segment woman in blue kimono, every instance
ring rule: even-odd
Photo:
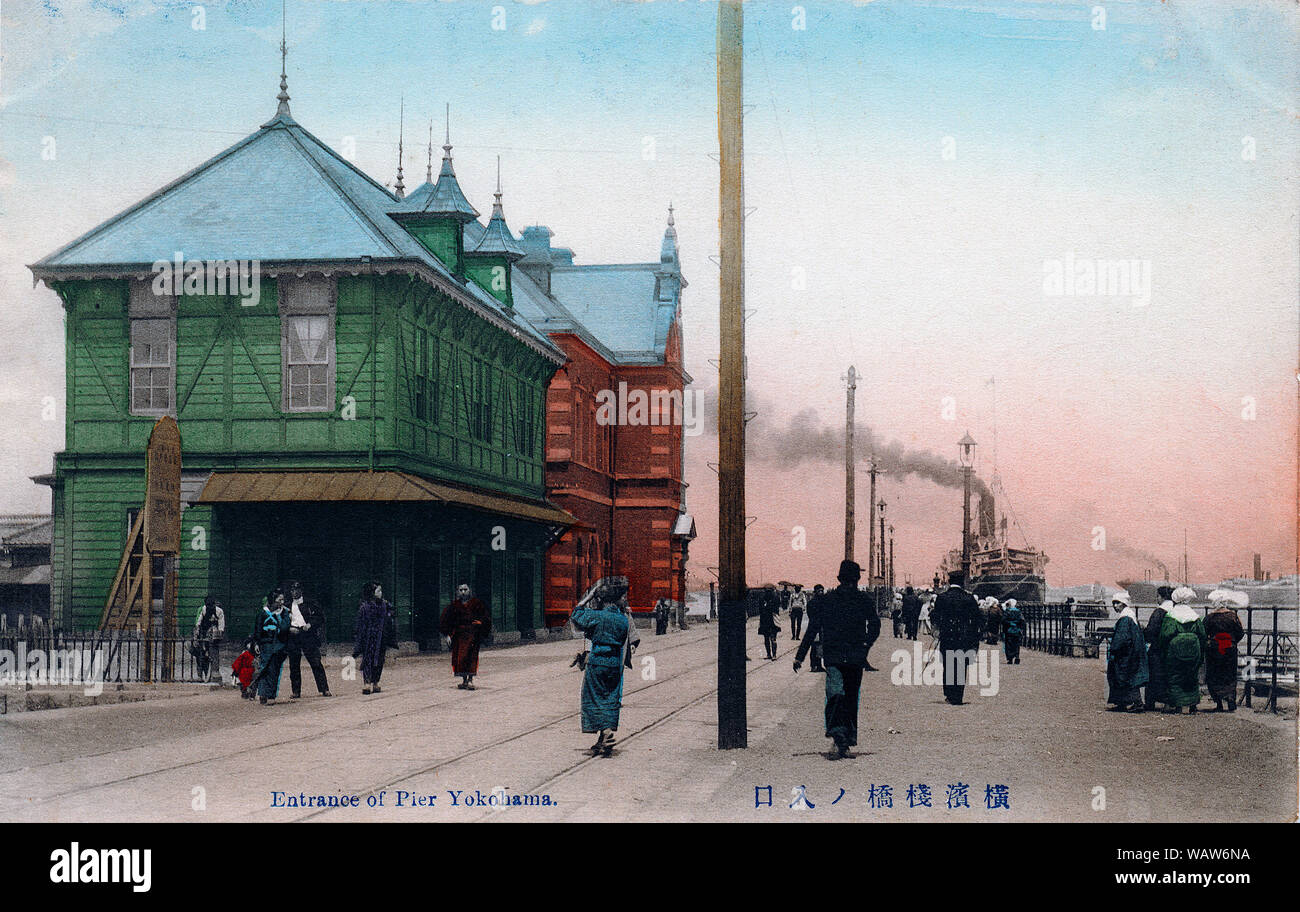
[[[569,620],[591,643],[586,660],[581,695],[581,719],[583,733],[598,733],[597,740],[591,749],[592,754],[610,757],[615,744],[622,701],[625,665],[629,664],[634,631],[631,617],[624,611],[629,581],[624,577],[605,577],[594,584],[575,607]]]
[[[1110,711],[1140,713],[1145,710],[1141,689],[1149,680],[1149,668],[1146,644],[1128,593],[1122,590],[1112,596],[1112,610],[1118,613],[1110,645],[1106,672],[1109,691],[1107,702],[1113,704]]]
[[[267,603],[261,610],[255,630],[255,638],[259,648],[260,661],[257,677],[259,700],[260,705],[274,704],[278,694],[278,688],[283,664],[287,656],[286,650],[290,624],[290,616],[285,606],[285,594],[279,587],[268,593]]]

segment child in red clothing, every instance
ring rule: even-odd
[[[253,693],[250,687],[256,667],[255,645],[248,640],[244,645],[244,649],[232,664],[233,675],[237,678],[241,691],[241,698],[250,699]]]

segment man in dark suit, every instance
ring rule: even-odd
[[[825,669],[822,663],[822,651],[820,637],[814,639],[811,651],[811,657],[810,672],[824,673]],[[815,611],[815,606],[825,595],[824,587],[820,584],[816,584],[806,610],[807,616],[810,624]]]
[[[905,634],[909,640],[916,640],[917,636],[922,602],[911,586],[907,586],[904,591],[902,602],[902,612]]]
[[[287,647],[291,689],[291,699],[299,699],[301,695],[301,659],[305,657],[312,671],[316,686],[321,696],[332,697],[322,661],[320,648],[324,641],[325,619],[323,611],[315,601],[305,598],[301,584],[295,580],[289,580],[284,587],[289,599],[290,622]]]
[[[938,634],[944,673],[943,689],[946,701],[954,705],[962,705],[968,662],[976,657],[984,618],[975,597],[964,589],[965,575],[959,570],[949,573],[949,587],[937,597],[935,606],[930,615],[930,620]]]
[[[833,740],[836,749],[832,760],[848,756],[849,748],[857,744],[859,693],[869,644],[879,632],[879,618],[872,601],[857,586],[862,570],[854,561],[841,562],[838,578],[841,585],[816,600],[814,611],[810,605],[809,622],[793,664],[796,673],[816,639],[820,636],[826,672],[825,697],[825,735]]]

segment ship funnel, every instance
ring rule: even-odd
[[[978,535],[982,538],[990,538],[996,536],[996,512],[994,495],[989,491],[980,491],[978,513]]]

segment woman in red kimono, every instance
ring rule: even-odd
[[[457,598],[450,603],[441,616],[440,629],[443,634],[450,637],[453,669],[454,673],[463,679],[457,689],[474,690],[473,677],[477,674],[480,643],[491,633],[491,619],[486,605],[479,599],[472,596],[469,584],[461,583],[457,590]]]

